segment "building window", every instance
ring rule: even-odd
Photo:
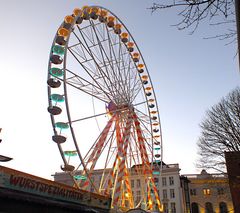
[[[163,199],[167,199],[167,190],[165,188],[163,191]]]
[[[158,183],[159,181],[159,179],[155,177],[154,180],[155,183]]]
[[[99,176],[99,185],[100,185],[102,178],[102,176]]]
[[[223,195],[224,193],[224,189],[222,188],[218,188],[217,191],[218,195]]]
[[[162,177],[162,186],[166,186],[167,184],[166,177]]]
[[[169,178],[169,185],[174,185],[174,177],[172,176],[170,177]]]
[[[174,189],[170,189],[170,198],[175,198],[175,194]]]
[[[224,202],[220,202],[219,205],[220,213],[228,213],[228,211],[227,204]]]
[[[194,213],[199,213],[199,210],[198,203],[193,202],[191,205],[191,212]]]
[[[210,189],[205,189],[207,188],[203,189],[203,194],[206,195],[210,195],[211,193]]]
[[[205,213],[215,213],[213,211],[213,207],[212,203],[208,202],[206,202],[205,205]]]
[[[140,179],[137,179],[137,185],[136,183],[137,186],[135,187],[141,187],[141,184]]]
[[[171,213],[176,213],[176,205],[173,201],[171,204],[170,202]]]
[[[190,189],[190,195],[192,196],[196,196],[197,194],[197,193],[196,189]]]
[[[136,205],[140,205],[139,204],[141,200],[141,197],[136,197],[135,200]]]
[[[136,204],[138,204],[141,200],[141,191],[136,191]]]
[[[164,213],[168,213],[168,203],[163,203]]]
[[[134,180],[131,180],[131,187],[134,188]]]

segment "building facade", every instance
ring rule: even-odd
[[[230,189],[232,197],[233,204],[235,212],[240,212],[240,151],[233,151],[231,152],[225,152],[225,156],[227,169],[229,181]]]
[[[182,191],[180,179],[180,169],[178,164],[170,164],[166,165],[163,165],[162,173],[158,181],[158,185],[161,201],[162,205],[163,203],[164,211],[166,213],[184,213],[183,209]]]
[[[191,207],[191,213],[230,213],[230,212],[234,213],[231,195],[228,180],[227,174],[210,174],[203,170],[200,174],[190,175],[184,175],[189,181],[189,188]]]
[[[178,164],[164,164],[163,162],[162,172],[156,169],[160,168],[156,165],[155,166],[153,176],[156,187],[157,187],[161,202],[164,208],[164,213],[184,213],[184,204],[182,198],[182,191],[180,179],[180,169]],[[133,195],[133,199],[136,207],[140,207],[144,209],[145,205],[143,201],[146,196],[147,191],[143,176],[142,177],[138,175],[134,175],[134,168],[131,168],[131,174],[130,182]],[[67,173],[61,172],[54,174],[54,179],[55,181],[70,185],[73,185],[73,181]],[[91,178],[97,186],[101,184],[102,174],[103,173],[101,169],[94,171]],[[93,187],[89,186],[91,187],[87,190],[94,191]],[[104,191],[104,182],[103,185],[102,189]]]

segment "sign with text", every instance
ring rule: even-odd
[[[73,202],[77,204],[82,204],[88,206],[96,207],[106,209],[110,209],[110,198],[100,195],[68,186],[66,185],[42,178],[25,173],[5,167],[0,166],[0,188],[4,188],[16,190],[33,194],[41,196],[46,197],[52,198],[64,201]]]

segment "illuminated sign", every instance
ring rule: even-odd
[[[0,188],[4,188],[16,190],[33,194],[60,200],[72,202],[89,206],[101,208],[106,209],[110,209],[110,198],[100,195],[86,191],[74,188],[63,184],[48,180],[35,176],[15,170],[0,166]]]

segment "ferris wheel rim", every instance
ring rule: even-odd
[[[119,22],[124,26],[124,28],[128,33],[131,39],[134,43],[137,49],[137,51],[140,55],[142,61],[145,67],[145,72],[147,73],[150,84],[152,88],[153,95],[155,103],[155,108],[157,112],[158,121],[160,130],[160,137],[162,137],[161,130],[160,119],[159,113],[156,96],[155,93],[151,79],[145,62],[141,52],[136,43],[133,37],[127,28],[121,20],[113,13],[109,10],[103,7],[95,6],[89,6],[92,7],[97,7],[105,10],[116,17]],[[68,116],[68,121],[71,132],[75,146],[77,150],[79,157],[82,158],[81,161],[84,168],[84,163],[75,135],[74,130],[71,124],[73,120],[71,118],[70,111],[68,103],[68,97],[66,85],[66,82],[64,82],[64,88],[65,104],[67,111],[66,109]],[[64,162],[65,165],[66,161],[63,150],[61,148],[61,144],[57,144]],[[148,105],[148,99],[145,93],[144,92],[146,102],[147,102],[148,115],[150,116],[150,109]],[[63,67],[64,65],[64,70],[66,70],[66,62],[67,58],[65,54],[64,58]],[[51,118],[53,126],[54,127],[55,123],[53,114],[52,116],[51,114]],[[51,90],[49,86],[48,88],[48,92],[49,98],[51,95]],[[162,138],[161,139],[161,160],[162,158]],[[50,98],[49,99],[49,106],[53,105],[52,104]],[[55,128],[52,129],[54,129],[54,134],[57,134]],[[51,66],[50,61],[49,60],[49,70]],[[48,80],[51,76],[48,72]],[[152,126],[151,124],[151,132],[153,132]],[[139,73],[138,74],[139,79],[141,77]],[[143,84],[142,85],[143,90],[145,88]],[[150,122],[152,125],[152,120],[150,118]],[[53,43],[52,47],[54,44],[55,38]],[[66,75],[65,71],[63,75]],[[61,26],[65,23],[63,22]],[[68,46],[68,41],[66,45]],[[56,39],[57,33],[55,37]],[[68,39],[69,40],[70,36]],[[51,56],[51,51],[50,54]]]

